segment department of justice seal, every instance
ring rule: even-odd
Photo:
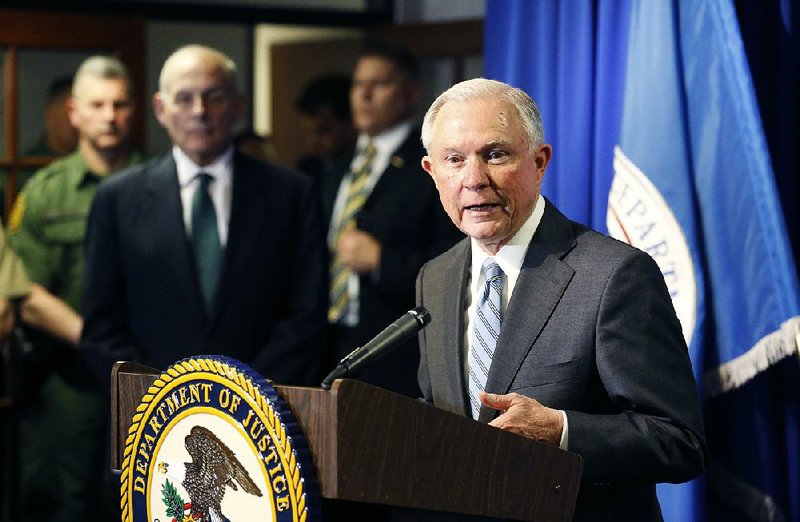
[[[150,386],[138,407],[126,440],[122,463],[121,504],[123,522],[241,522],[255,520],[279,522],[310,522],[320,519],[318,489],[312,462],[300,430],[288,408],[269,382],[245,365],[230,358],[219,356],[200,356],[182,360],[172,365]]]

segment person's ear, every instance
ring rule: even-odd
[[[76,105],[76,101],[73,96],[69,96],[65,104],[69,121],[71,126],[75,128],[79,128],[79,124]]]
[[[536,166],[538,181],[541,182],[547,167],[552,157],[552,147],[548,144],[542,144],[535,154],[534,162]]]
[[[433,164],[430,156],[426,155],[421,159],[421,165],[424,170],[430,175],[438,189],[438,185],[436,177],[433,170]]]
[[[164,125],[163,119],[163,115],[165,111],[164,101],[161,92],[156,92],[152,98],[152,105],[155,116],[162,126]]]

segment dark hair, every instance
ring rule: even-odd
[[[71,94],[73,79],[73,75],[65,76],[54,79],[49,86],[47,94],[47,100],[51,101],[64,94]]]
[[[351,80],[345,75],[325,75],[317,78],[308,83],[295,101],[295,107],[304,115],[315,116],[322,110],[326,108],[331,110],[334,115],[340,120],[347,121],[351,120],[351,113],[349,95]]]
[[[420,70],[418,61],[414,54],[407,48],[397,45],[391,44],[381,40],[368,39],[359,57],[377,57],[382,58],[393,63],[407,79],[418,84],[420,77]]]

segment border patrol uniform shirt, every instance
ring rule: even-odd
[[[106,176],[99,176],[90,172],[80,152],[77,151],[41,169],[27,184],[15,202],[9,222],[10,241],[18,256],[22,259],[31,281],[39,283],[80,313],[84,280],[84,250],[83,246],[88,215],[97,186]],[[142,161],[139,154],[132,154],[128,166]]]

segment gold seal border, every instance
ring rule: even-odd
[[[155,380],[142,398],[133,417],[126,439],[121,472],[121,483],[120,487],[122,522],[132,522],[132,515],[128,501],[127,489],[132,467],[134,450],[133,443],[137,436],[140,427],[144,428],[145,424],[144,416],[151,402],[174,380],[189,373],[200,371],[216,374],[233,382],[244,390],[265,414],[264,416],[275,434],[274,443],[287,465],[284,470],[289,478],[293,494],[297,504],[295,508],[296,514],[295,519],[299,522],[306,522],[308,514],[301,471],[285,428],[272,404],[243,372],[222,361],[204,358],[191,358],[172,365]]]

